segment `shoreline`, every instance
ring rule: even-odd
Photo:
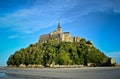
[[[100,79],[118,79],[115,77],[119,76],[117,77],[120,78],[120,67],[91,67],[75,68],[7,68],[3,67],[5,68],[0,68],[1,69],[3,73],[17,75],[21,75],[28,76],[33,77],[31,76],[35,77],[39,77],[45,79],[43,78],[48,78],[63,79],[97,79],[95,78]],[[101,78],[102,76],[104,78]],[[100,78],[98,78],[99,76]],[[111,72],[113,73],[110,73]],[[109,78],[110,77],[112,78]]]

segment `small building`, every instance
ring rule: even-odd
[[[109,58],[109,61],[111,65],[115,64],[115,62],[113,58]]]

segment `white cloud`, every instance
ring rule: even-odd
[[[114,12],[116,13],[120,13],[120,9],[115,9]]]
[[[18,37],[20,35],[12,35],[7,38],[11,39],[14,39]]]
[[[0,27],[7,27],[13,30],[13,31],[17,31],[18,32],[28,34],[33,33],[41,29],[41,28],[45,28],[55,25],[57,20],[64,14],[64,10],[67,11],[67,10],[72,8],[74,6],[73,3],[68,2],[71,0],[67,0],[63,2],[60,1],[52,1],[51,2],[46,4],[47,5],[35,5],[30,8],[26,9],[26,8],[18,10],[5,16],[5,17],[0,18],[0,23],[1,23]],[[60,20],[64,19],[68,19],[69,17],[67,18],[63,18]],[[59,4],[61,2],[60,6]],[[71,5],[73,6],[70,6]]]
[[[28,34],[33,33],[41,29],[42,28],[46,28],[51,26],[56,25],[57,20],[60,19],[61,23],[65,23],[73,21],[77,18],[79,18],[84,15],[86,15],[91,12],[101,11],[104,12],[113,9],[115,13],[116,12],[119,13],[120,11],[119,7],[120,8],[117,3],[111,0],[112,1],[106,0],[102,0],[98,1],[94,0],[67,0],[63,1],[59,0],[50,0],[44,4],[40,4],[39,0],[37,1],[39,2],[35,4],[29,8],[23,8],[15,11],[15,12],[8,14],[0,19],[0,27],[7,27],[14,31],[20,32],[21,33]]]

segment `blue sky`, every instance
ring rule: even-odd
[[[71,36],[77,36],[82,37],[88,40],[91,40],[95,46],[95,47],[99,49],[103,52],[108,56],[114,58],[117,63],[120,63],[120,12],[120,0],[0,0],[0,66],[5,66],[9,56],[19,49],[28,47],[29,45],[30,44],[38,42],[38,39],[40,35],[48,33],[56,29],[58,20],[59,18],[63,29],[63,31],[69,31],[71,34]]]

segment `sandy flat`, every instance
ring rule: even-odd
[[[85,68],[6,68],[2,71],[9,74],[25,75],[35,76],[40,77],[55,78],[64,79],[120,79],[120,69],[119,67],[115,68],[117,67],[89,67]]]

